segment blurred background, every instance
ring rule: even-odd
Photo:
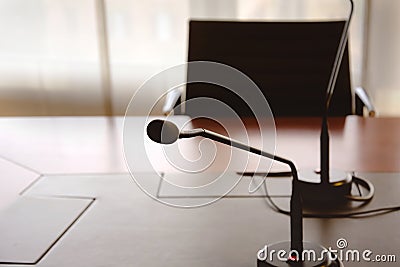
[[[259,20],[340,19],[347,17],[349,5],[347,0],[137,0],[0,0],[0,116],[69,115],[123,115],[131,97],[144,81],[163,69],[185,62],[187,58],[188,20],[194,19]],[[400,38],[397,30],[400,25],[400,0],[355,0],[355,12],[350,31],[350,49],[353,86],[363,86],[369,93],[380,116],[400,116]],[[147,93],[159,96],[168,89],[161,84]],[[146,115],[140,105],[134,108],[138,115]]]

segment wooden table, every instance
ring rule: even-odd
[[[37,260],[35,266],[247,266],[255,266],[256,252],[262,245],[289,239],[288,217],[276,213],[267,206],[263,197],[227,197],[212,205],[197,209],[180,209],[168,207],[153,200],[142,192],[132,180],[124,163],[122,139],[123,117],[36,117],[32,118],[0,118],[0,131],[1,210],[13,211],[15,201],[37,197],[94,200],[92,204],[79,215]],[[352,116],[345,118],[330,119],[332,167],[360,172],[376,184],[376,198],[362,209],[376,208],[400,203],[397,190],[400,186],[400,140],[400,118],[363,118]],[[346,238],[351,249],[370,249],[379,254],[395,254],[400,257],[400,235],[397,231],[400,213],[392,213],[384,216],[361,219],[305,219],[305,239],[333,247],[338,238]],[[293,159],[299,168],[315,168],[319,166],[319,119],[286,118],[276,120],[277,137],[276,142],[277,154]],[[44,210],[40,221],[43,225],[29,238],[40,239],[48,224],[58,217],[57,213],[47,214]],[[376,263],[350,262],[344,266],[376,266]],[[144,118],[137,117],[138,136],[143,133]],[[151,176],[144,166],[139,172]],[[248,121],[249,132],[252,133],[252,122]],[[250,144],[257,145],[258,140],[252,139]],[[395,262],[381,266],[397,266]],[[144,154],[138,153],[138,163]],[[61,215],[65,209],[61,206],[59,210]],[[22,254],[32,249],[28,247]],[[8,242],[2,237],[3,244]]]
[[[400,118],[365,118],[358,116],[349,116],[345,118],[339,117],[329,119],[331,160],[331,167],[349,171],[380,172],[400,172]],[[319,165],[319,141],[321,118],[275,118],[276,128],[276,154],[293,160],[300,169],[305,168],[317,168]],[[256,121],[252,119],[248,119],[244,122],[250,136],[250,144],[257,147],[259,140]],[[199,120],[193,127],[200,127],[204,126],[215,131],[224,134],[224,131],[218,125]],[[257,136],[252,140],[252,135]]]
[[[122,117],[34,117],[30,118],[0,118],[0,155],[4,158],[25,166],[41,174],[68,173],[114,173],[127,172],[123,157],[122,146]],[[400,172],[400,118],[363,118],[356,116],[349,116],[345,118],[330,118],[331,150],[332,167],[348,170],[375,172]],[[277,135],[276,144],[277,148],[276,153],[294,160],[300,168],[309,167],[316,168],[319,164],[319,140],[320,118],[277,118],[276,123]]]

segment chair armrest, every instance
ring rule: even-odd
[[[367,108],[369,117],[374,117],[376,114],[375,108],[370,98],[365,90],[361,87],[357,87],[356,89],[355,87],[355,93],[358,98],[362,101],[363,105]]]
[[[177,102],[181,96],[181,91],[179,88],[175,88],[167,93],[165,101],[163,107],[162,111],[164,115],[168,115],[173,111],[175,106],[176,106]]]

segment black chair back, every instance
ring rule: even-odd
[[[188,61],[212,61],[227,64],[241,71],[251,78],[258,86],[268,101],[274,116],[321,116],[328,84],[345,21],[307,22],[242,22],[220,21],[190,21],[189,36]],[[345,116],[352,113],[352,96],[350,78],[348,46],[346,46],[329,112],[329,116]],[[214,85],[202,83],[193,83],[186,86],[186,100],[202,97],[210,97],[224,102],[233,108],[242,117],[252,116],[251,111],[239,97],[227,89]],[[187,103],[185,113],[192,116],[196,116],[191,109],[190,103]],[[189,65],[188,78],[192,74]]]

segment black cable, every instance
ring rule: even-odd
[[[264,176],[264,178],[267,177],[287,177],[292,175],[293,174],[289,171],[285,171],[281,172],[235,172],[239,175],[244,176],[251,176],[249,177],[256,176]]]
[[[400,211],[400,206],[394,206],[390,207],[385,207],[374,209],[369,210],[352,212],[344,213],[330,213],[332,214],[315,213],[303,212],[303,217],[306,218],[365,218],[383,215],[386,214],[398,211]],[[287,215],[290,215],[290,211],[281,208],[272,200],[273,196],[269,195],[267,186],[264,180],[264,187],[266,195],[267,204],[274,210],[279,213]],[[291,196],[287,196],[288,198]]]
[[[362,197],[362,193],[359,183],[355,183],[356,187],[360,197]],[[355,176],[355,172],[353,171],[352,170],[351,174],[354,179]]]

